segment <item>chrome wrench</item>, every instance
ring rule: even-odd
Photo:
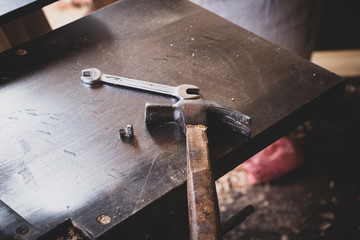
[[[157,93],[173,96],[181,100],[184,99],[196,99],[200,97],[199,93],[199,89],[197,86],[186,84],[180,85],[175,87],[161,84],[148,82],[139,80],[116,76],[101,73],[100,69],[94,68],[90,68],[82,70],[81,79],[84,83],[90,84],[94,84],[99,82],[103,82],[122,86],[144,90]]]

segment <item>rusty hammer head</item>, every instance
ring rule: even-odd
[[[243,114],[242,113],[225,108],[217,103],[200,99],[195,100],[181,100],[173,105],[156,105],[147,103],[145,109],[145,120],[146,124],[151,124],[163,122],[177,122],[181,126],[184,133],[186,133],[186,125],[207,125],[209,118],[214,119],[226,125],[231,127],[233,131],[240,133],[246,137],[250,137],[251,130],[243,124],[250,124],[250,117]]]

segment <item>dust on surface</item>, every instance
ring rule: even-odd
[[[84,239],[82,235],[75,229],[73,227],[69,227],[68,226],[67,231],[64,236],[62,236],[55,239],[57,240],[82,240]]]

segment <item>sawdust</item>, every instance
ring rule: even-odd
[[[250,186],[248,181],[247,178],[247,174],[245,170],[243,169],[241,165],[236,168],[216,181],[216,187],[218,194],[225,194],[229,192],[230,190],[239,191],[245,193],[246,193],[247,188]]]
[[[321,231],[324,231],[332,226],[332,224],[328,222],[323,222],[325,223],[322,223],[319,227]]]
[[[56,238],[56,240],[83,240],[84,238],[78,233],[77,233],[73,227],[69,227],[68,229],[67,227],[67,232],[66,236],[64,236]]]
[[[335,214],[332,212],[322,212],[324,213],[320,213],[320,215],[323,219],[330,220],[334,220],[335,218]]]
[[[27,54],[27,50],[23,49],[17,49],[16,51],[16,55],[21,56],[23,56]]]
[[[240,166],[231,171],[227,174],[222,177],[215,182],[218,195],[219,208],[221,212],[225,212],[227,209],[226,205],[227,206],[234,203],[234,198],[232,197],[232,193],[235,192],[239,192],[245,194],[249,186],[250,186],[247,179],[247,174],[244,169]]]

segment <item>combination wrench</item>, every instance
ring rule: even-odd
[[[180,100],[187,99],[197,99],[200,97],[199,92],[199,88],[196,86],[188,84],[183,84],[175,87],[166,85],[133,79],[123,77],[104,74],[97,68],[90,68],[82,70],[81,75],[81,80],[85,83],[89,84],[93,84],[101,82],[133,88],[167,95],[174,96]]]

